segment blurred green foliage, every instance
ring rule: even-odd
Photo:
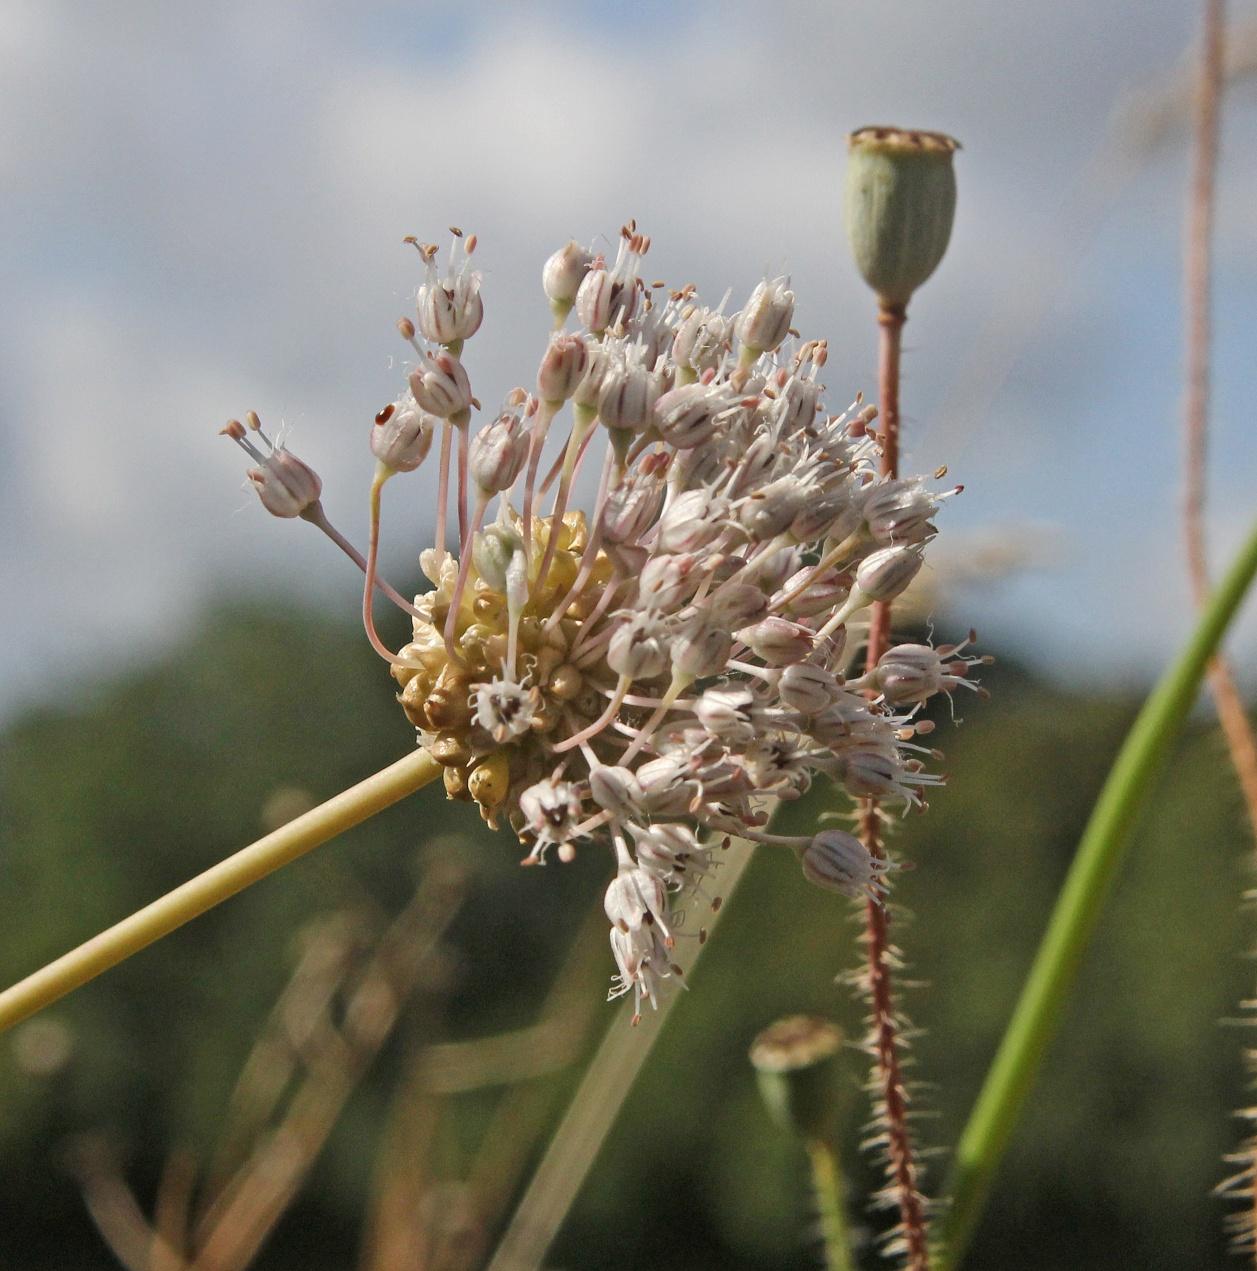
[[[22,1271],[114,1268],[64,1165],[76,1135],[102,1131],[119,1148],[143,1205],[172,1146],[209,1156],[235,1076],[291,969],[295,936],[313,916],[340,908],[392,914],[409,898],[425,845],[459,853],[475,873],[471,893],[450,934],[452,982],[443,1021],[405,1019],[353,1099],[298,1202],[254,1265],[266,1271],[330,1271],[354,1265],[384,1121],[407,1056],[420,1041],[479,1036],[531,1023],[583,918],[599,896],[605,863],[588,853],[572,867],[520,870],[510,837],[482,828],[473,810],[428,791],[270,879],[51,1009],[72,1043],[65,1061],[39,1072],[20,1029],[0,1047],[0,1266]],[[1251,992],[1254,925],[1241,910],[1250,854],[1224,753],[1212,729],[1201,727],[1179,746],[1137,834],[1136,844],[967,1264],[976,1268],[1223,1267],[1222,1205],[1208,1195],[1240,1133],[1230,1111],[1248,1101],[1239,1059],[1244,1034],[1223,1024]],[[268,801],[287,788],[318,801],[392,759],[412,742],[385,672],[355,631],[304,612],[215,607],[169,658],[105,684],[73,684],[72,697],[16,721],[2,738],[0,978],[10,981],[258,835]],[[754,1033],[780,1015],[802,1011],[830,1015],[858,1038],[862,1011],[838,977],[859,963],[858,927],[849,904],[805,885],[790,854],[761,849],[552,1253],[556,1267],[762,1268],[818,1265],[803,1157],[760,1108],[746,1052]],[[1138,703],[1132,695],[1065,692],[1002,664],[986,676],[994,701],[958,700],[964,727],[937,731],[951,779],[926,816],[907,819],[896,842],[915,867],[896,879],[896,932],[918,986],[904,1000],[915,1026],[923,1142],[941,1148],[954,1141],[982,1078],[1094,796]],[[489,1090],[459,1098],[440,1153],[442,1169],[458,1173],[497,1096]],[[853,1122],[845,1138],[851,1194],[868,1196],[878,1185]],[[828,794],[820,790],[779,817],[787,831],[814,825]],[[927,1182],[935,1192],[947,1170],[945,1153],[930,1158]],[[866,1076],[861,1054],[845,1058],[853,1087]],[[858,1213],[853,1224],[873,1232],[884,1219]]]

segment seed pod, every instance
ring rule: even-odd
[[[782,1128],[807,1140],[824,1140],[831,1137],[844,1100],[837,1082],[837,1056],[843,1044],[844,1035],[836,1025],[818,1017],[794,1016],[779,1020],[757,1036],[750,1050],[750,1060],[757,1073],[757,1083],[768,1112]]]
[[[954,217],[956,186],[952,157],[960,144],[946,134],[885,127],[864,127],[850,134],[845,198],[847,231],[858,270],[884,306],[904,306],[918,287],[933,273],[947,249]]]

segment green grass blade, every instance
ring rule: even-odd
[[[950,1187],[950,1205],[941,1226],[940,1250],[934,1265],[943,1270],[957,1266],[977,1224],[999,1164],[1051,1038],[1123,856],[1145,795],[1195,700],[1209,660],[1238,609],[1257,571],[1257,531],[1256,527],[1211,598],[1186,648],[1158,683],[1133,724],[1096,803],[1008,1027],[959,1142]]]

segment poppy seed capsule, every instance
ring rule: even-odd
[[[830,1137],[847,1097],[839,1082],[837,1057],[845,1039],[839,1027],[819,1017],[795,1016],[779,1020],[757,1036],[750,1050],[750,1061],[756,1070],[758,1087],[768,1112],[780,1127],[809,1141]]]
[[[947,249],[954,217],[957,190],[952,158],[960,143],[945,134],[886,127],[864,127],[850,134],[845,199],[847,233],[858,269],[884,306],[902,307],[935,270]]]

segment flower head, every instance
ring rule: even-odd
[[[628,225],[612,266],[571,243],[547,261],[542,280],[556,317],[578,316],[580,330],[550,335],[536,377],[536,397],[517,389],[498,418],[472,430],[474,396],[461,345],[480,325],[479,277],[468,270],[474,239],[456,248],[450,273],[439,279],[427,248],[418,324],[398,324],[418,356],[401,395],[372,431],[372,448],[391,472],[417,468],[440,431],[435,544],[420,557],[434,588],[411,604],[413,639],[393,653],[369,624],[379,509],[375,490],[367,586],[367,628],[401,687],[400,702],[424,746],[446,767],[446,791],[509,823],[533,863],[600,845],[615,863],[605,899],[617,972],[612,995],[631,992],[640,1010],[679,975],[678,903],[711,894],[728,834],[794,846],[809,880],[848,895],[879,898],[887,866],[842,830],[784,839],[764,831],[775,801],[797,797],[821,773],[857,798],[876,797],[914,806],[937,777],[923,769],[907,710],[962,683],[973,658],[923,645],[897,645],[868,677],[848,678],[847,622],[863,608],[900,593],[922,566],[942,497],[922,481],[885,479],[862,402],[832,414],[823,402],[826,344],[793,335],[794,296],[784,278],[761,283],[740,313],[705,308],[692,289],[648,292],[637,276],[649,240]],[[258,466],[259,492],[278,515],[295,515],[319,491],[316,477],[281,449],[260,450],[237,429]],[[586,509],[573,506],[578,473],[588,466],[598,491]],[[456,553],[447,550],[452,504],[457,510]]]

